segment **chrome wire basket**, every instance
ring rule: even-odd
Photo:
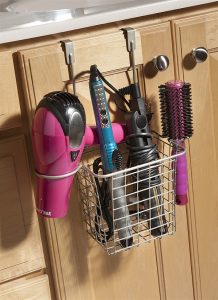
[[[105,249],[108,254],[114,254],[150,242],[155,239],[174,234],[176,228],[175,205],[175,192],[176,184],[175,180],[176,176],[175,172],[176,158],[180,155],[184,154],[185,150],[176,145],[172,145],[158,138],[155,140],[159,155],[159,159],[148,163],[129,168],[125,168],[124,170],[105,175],[100,174],[95,174],[92,170],[92,164],[84,164],[77,173],[77,175],[84,219],[88,233]],[[107,182],[109,197],[107,215],[102,204],[101,198],[99,192],[98,183]],[[145,179],[140,175],[147,173],[146,186],[140,183]],[[153,181],[154,176],[152,176],[154,168],[158,174],[158,180]],[[108,212],[110,216],[110,223],[108,220]]]

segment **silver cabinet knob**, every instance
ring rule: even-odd
[[[201,63],[205,61],[206,61],[206,60],[208,56],[208,50],[206,48],[202,47],[196,47],[198,48],[194,48],[191,53],[196,63]]]
[[[167,56],[163,55],[159,55],[159,56],[154,57],[152,61],[155,67],[158,71],[164,71],[168,68],[169,64],[169,60]]]

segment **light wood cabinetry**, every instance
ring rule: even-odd
[[[151,299],[159,299],[159,287],[154,244],[147,245],[147,247],[112,257],[107,256],[98,245],[89,238],[82,223],[82,218],[80,208],[80,198],[75,184],[72,193],[71,204],[67,218],[47,221],[49,233],[50,250],[54,260],[54,267],[57,278],[57,285],[61,299],[71,299],[72,293],[75,299],[127,299],[140,298],[143,293]],[[74,40],[75,54],[75,70],[76,76],[85,72],[85,76],[79,76],[76,86],[78,95],[87,111],[87,124],[95,124],[89,92],[88,82],[89,76],[87,72],[93,63],[97,64],[100,70],[106,74],[108,79],[119,88],[128,85],[128,79],[126,75],[129,65],[129,57],[126,51],[126,43],[121,31],[116,30],[111,34],[82,38]],[[33,110],[44,94],[56,89],[63,89],[68,78],[67,68],[65,64],[64,54],[59,43],[55,45],[36,49],[25,50],[20,52],[23,68],[26,72],[24,76],[29,92],[30,105]],[[139,77],[142,82],[142,70],[143,64],[140,34],[137,32],[137,64],[139,68]],[[46,84],[42,85],[43,79],[39,81],[38,74],[43,74]],[[112,119],[118,119],[115,112]],[[52,76],[55,71],[60,75]],[[111,109],[115,108],[114,103]],[[30,111],[30,119],[32,114]]]
[[[176,206],[176,218],[177,226],[175,236],[168,238],[163,238],[158,246],[158,255],[157,266],[161,265],[160,273],[159,275],[162,280],[162,293],[166,299],[193,299],[193,295],[192,276],[190,260],[188,233],[185,207]],[[152,123],[153,127],[157,132],[161,132],[160,123],[160,114],[159,103],[158,86],[170,80],[175,78],[175,68],[173,50],[173,41],[171,35],[170,23],[168,22],[161,25],[154,25],[141,30],[142,47],[143,51],[144,73],[144,77],[147,101],[151,101],[153,109],[154,115]],[[166,55],[169,59],[169,66],[167,70],[160,72],[156,72],[151,62],[153,58],[160,55]],[[184,273],[186,278],[184,281]]]
[[[0,282],[4,281],[44,268],[45,264],[41,245],[41,241],[38,224],[34,209],[32,189],[24,138],[22,135],[15,138],[2,139],[0,143],[0,200],[0,229],[1,227],[0,236],[1,243],[0,246]]]
[[[0,130],[12,128],[16,127],[21,126],[20,109],[19,101],[16,82],[15,76],[14,69],[12,54],[10,51],[0,52],[0,89],[1,93],[0,102]]]
[[[8,283],[2,284],[0,287],[0,300],[31,300],[49,300],[51,299],[50,294],[49,287],[49,283],[47,275],[42,275],[33,278],[25,279],[20,279],[12,281]]]
[[[144,295],[150,299],[173,299],[181,297],[181,299],[193,299],[192,275],[189,251],[189,243],[185,208],[178,208],[177,221],[178,230],[175,237],[168,237],[162,242],[158,241],[126,253],[120,254],[115,257],[108,257],[98,245],[87,236],[83,224],[80,210],[79,195],[75,183],[72,193],[71,205],[67,217],[63,219],[46,221],[51,255],[56,276],[56,286],[60,299],[70,299],[70,294],[74,294],[75,299],[119,299],[140,299]],[[131,74],[128,70],[129,66],[129,56],[126,50],[126,43],[120,28],[115,28],[112,33],[99,32],[88,38],[69,36],[74,41],[75,55],[75,65],[76,87],[77,93],[86,110],[88,124],[95,124],[90,98],[88,82],[89,76],[88,71],[91,64],[95,63],[106,76],[109,81],[118,88],[128,85],[127,72],[131,79]],[[137,24],[125,24],[136,28],[136,62],[138,70],[138,75],[142,91],[152,103],[152,107],[155,113],[153,124],[156,129],[160,131],[160,125],[158,91],[158,85],[170,79],[175,78],[170,22],[146,27],[144,22]],[[20,60],[24,71],[23,76],[27,93],[27,105],[29,109],[29,116],[30,124],[37,104],[45,94],[53,90],[61,90],[68,87],[70,91],[72,86],[66,86],[68,79],[68,74],[63,52],[60,43],[57,44],[20,51]],[[156,56],[161,54],[167,55],[171,60],[170,66],[166,72],[152,74],[151,60]],[[112,120],[124,122],[124,114],[117,109],[110,94],[107,92]],[[180,246],[180,263],[178,263],[178,242]]]
[[[188,150],[190,155],[190,187],[189,191],[190,199],[190,203],[187,209],[188,213],[189,229],[191,242],[193,274],[194,275],[197,295],[199,299],[218,299],[217,285],[218,279],[218,242],[217,238],[218,232],[218,164],[217,160],[218,148],[218,123],[217,119],[218,105],[217,101],[218,93],[217,81],[218,75],[218,12],[196,17],[175,21],[173,25],[177,44],[177,53],[178,77],[192,84],[193,113],[194,117],[194,133],[193,137],[190,141]],[[189,55],[192,49],[202,46],[208,49],[209,54],[208,58],[205,62],[194,65],[192,60]]]
[[[194,134],[187,146],[189,169],[189,203],[187,207],[176,207],[177,228],[176,234],[115,256],[109,256],[86,233],[82,220],[79,195],[76,182],[72,189],[72,197],[68,214],[64,219],[44,220],[47,241],[43,240],[48,247],[53,276],[56,296],[52,295],[52,300],[60,299],[69,300],[109,300],[140,299],[183,300],[210,300],[218,298],[217,286],[218,278],[218,243],[216,237],[218,233],[217,217],[218,185],[218,137],[217,101],[218,93],[217,83],[218,69],[218,5],[211,5],[211,9],[202,8],[159,15],[154,17],[140,18],[97,27],[90,29],[79,30],[41,39],[7,45],[0,49],[0,70],[4,71],[5,77],[0,71],[0,129],[3,133],[0,143],[0,280],[0,299],[39,299],[46,300],[51,298],[47,276],[44,272],[49,273],[43,253],[38,221],[34,207],[33,192],[29,170],[33,170],[30,134],[31,124],[36,106],[46,93],[57,90],[67,90],[72,92],[72,85],[68,82],[69,76],[60,41],[68,38],[74,42],[76,87],[78,96],[84,106],[88,124],[95,124],[90,97],[88,84],[89,76],[88,72],[91,64],[96,64],[112,84],[118,88],[128,85],[132,74],[129,68],[129,56],[126,50],[126,43],[120,28],[129,26],[136,29],[136,55],[137,73],[143,95],[151,103],[154,114],[151,127],[160,132],[160,123],[158,85],[175,78],[182,79],[192,84],[193,97]],[[190,55],[191,50],[202,45],[209,50],[209,59],[201,64],[194,65]],[[163,72],[156,72],[151,62],[154,57],[162,54],[168,56],[170,63],[169,68]],[[112,121],[123,122],[125,117],[115,106],[113,95],[107,90]],[[16,75],[23,84],[18,98],[13,64],[16,64]],[[29,133],[20,117],[20,105],[25,108],[24,116],[28,121]],[[21,136],[14,130],[14,136],[6,139],[8,128],[11,134],[16,127],[20,127]],[[31,274],[39,270],[42,274]],[[29,149],[29,163],[26,149]]]

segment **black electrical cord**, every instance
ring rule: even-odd
[[[138,183],[139,196],[140,200],[144,200],[144,205],[146,209],[145,213],[149,221],[152,235],[157,236],[167,233],[168,229],[166,224],[167,224],[164,212],[164,208],[161,202],[161,193],[159,185],[161,184],[161,180],[159,174],[159,170],[158,165],[153,164],[152,166],[145,168],[140,169],[136,175],[133,175],[133,177]],[[136,166],[151,162],[159,159],[158,151],[156,145],[152,143],[146,144],[148,140],[152,140],[152,135],[149,133],[142,132],[140,133],[135,133],[131,134],[126,137],[126,144],[129,151],[128,167]],[[140,143],[141,146],[136,146],[134,142],[136,138],[139,139],[144,139],[144,144]],[[162,217],[162,225],[160,219],[160,215],[158,212],[157,205],[155,199],[157,198]]]
[[[113,220],[109,210],[109,206],[110,196],[108,183],[107,181],[103,179],[101,183],[101,185],[97,177],[95,177],[95,179],[97,190],[99,202],[97,205],[97,209],[95,219],[95,227],[97,234],[97,239],[102,243],[104,243],[108,241],[113,234]],[[98,171],[103,169],[101,158],[100,157],[96,159],[95,160],[93,164],[93,170],[96,175],[100,172]],[[109,230],[105,231],[101,230],[100,226],[101,222],[101,215],[107,224]]]
[[[138,182],[139,199],[144,203],[145,210],[144,213],[148,220],[149,227],[153,236],[160,236],[168,232],[166,218],[164,213],[164,209],[161,197],[161,191],[160,189],[161,179],[159,175],[159,166],[154,164],[148,167],[144,167],[139,170],[133,177],[136,182]],[[152,143],[147,141],[152,140],[152,134],[144,132],[130,134],[126,138],[126,145],[129,152],[128,163],[128,167],[138,166],[143,164],[152,162],[159,159],[158,151],[156,145]],[[162,222],[160,216],[162,214]]]
[[[129,104],[128,102],[122,94],[105,78],[99,70],[97,70],[98,72],[98,74],[103,81],[107,84],[109,88],[114,91],[127,106],[129,109]],[[118,108],[122,111],[126,113],[129,110],[125,110],[121,107],[120,106],[117,101],[115,97],[115,103]]]

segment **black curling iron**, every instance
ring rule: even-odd
[[[137,81],[137,75],[135,63],[135,57],[134,53],[135,49],[135,30],[131,28],[122,29],[126,40],[127,50],[130,55],[130,62],[133,72],[133,83],[127,87],[118,91],[122,94],[123,92],[130,94],[129,107],[129,111],[125,113],[126,119],[127,131],[126,144],[129,151],[129,167],[137,166],[154,161],[158,159],[158,152],[156,146],[152,141],[152,135],[149,128],[148,115],[147,108],[145,104],[145,99],[142,99],[139,85]],[[149,227],[153,236],[160,236],[168,231],[160,189],[161,179],[160,179],[158,167],[154,164],[148,167],[143,168],[142,167],[134,179],[138,181],[139,199],[144,203],[146,217],[149,221]]]
[[[159,159],[156,145],[152,141],[152,135],[148,125],[152,114],[148,110],[145,104],[145,99],[142,99],[139,85],[137,81],[137,74],[135,64],[135,58],[134,54],[135,48],[135,30],[131,28],[123,28],[123,32],[126,39],[127,49],[130,55],[130,62],[133,72],[133,83],[128,86],[118,90],[104,78],[104,76],[97,70],[100,77],[119,97],[125,105],[121,106],[115,97],[115,102],[118,108],[125,113],[127,133],[126,140],[126,145],[129,151],[129,156],[127,166],[132,167],[141,165],[152,162]],[[167,224],[164,210],[160,187],[161,181],[159,174],[158,166],[153,164],[146,168],[141,168],[137,175],[133,176],[134,181],[138,184],[138,192],[140,203],[144,204],[144,210],[140,212],[140,216],[144,219],[144,214],[148,221],[149,227],[153,236],[160,236],[168,232]],[[130,95],[130,101],[126,100],[125,95]]]

